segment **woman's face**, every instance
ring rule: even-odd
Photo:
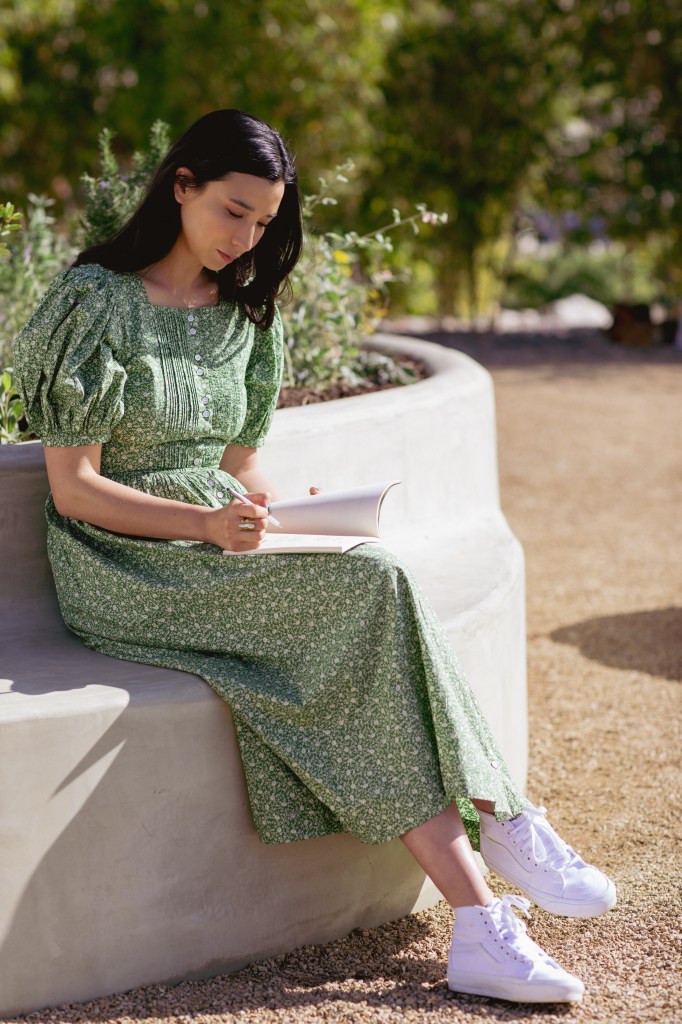
[[[238,172],[232,172],[221,179],[209,182],[200,190],[185,186],[176,181],[174,188],[175,198],[181,206],[181,230],[177,241],[201,266],[214,271],[219,271],[257,244],[277,214],[285,189],[284,182],[273,183],[263,178]],[[191,177],[191,171],[181,167],[180,171]]]

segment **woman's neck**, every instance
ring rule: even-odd
[[[216,304],[218,300],[218,281],[193,259],[180,251],[176,245],[161,261],[138,271],[152,302],[162,305],[192,308]]]

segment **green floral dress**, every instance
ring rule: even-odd
[[[467,798],[495,800],[498,818],[510,818],[522,809],[521,797],[438,622],[408,569],[380,546],[360,546],[347,553],[225,558],[218,547],[199,542],[156,540],[118,534],[60,514],[47,497],[48,549],[63,619],[87,646],[112,657],[187,671],[203,678],[231,707],[244,765],[254,822],[261,840],[277,844],[346,830],[367,843],[382,843],[424,822],[457,798],[475,844],[478,818]],[[244,487],[218,468],[226,444],[261,446],[274,412],[282,371],[282,330],[279,315],[269,330],[258,330],[237,305],[223,300],[216,306],[189,310],[152,305],[140,277],[88,264],[60,274],[15,342],[15,365],[30,424],[46,446],[102,444],[101,474],[152,495],[215,507],[230,502],[225,486]]]

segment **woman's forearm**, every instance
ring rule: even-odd
[[[201,541],[237,550],[257,544],[260,535],[257,531],[249,536],[239,532],[239,522],[245,513],[242,505],[236,511],[230,504],[216,509],[148,494],[100,475],[101,445],[67,447],[45,446],[45,457],[54,505],[61,515],[81,520],[114,532],[133,536]],[[249,494],[272,493],[270,485],[259,468],[255,449],[232,446],[227,449],[220,466],[243,484]]]
[[[135,536],[204,541],[208,540],[208,518],[212,512],[210,508],[150,495],[101,476],[94,472],[70,478],[68,485],[53,490],[53,499],[56,509],[61,515],[81,520],[114,532]]]

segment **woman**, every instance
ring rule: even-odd
[[[255,826],[262,841],[276,844],[347,830],[369,844],[400,837],[456,911],[448,973],[448,984],[455,990],[524,1001],[548,1002],[580,1000],[584,987],[532,942],[512,907],[527,911],[529,900],[514,896],[494,899],[477,865],[459,808],[468,813],[485,861],[543,908],[566,916],[597,916],[615,905],[615,885],[579,858],[518,791],[434,615],[406,568],[381,547],[361,546],[344,555],[286,555],[255,559],[223,558],[221,550],[248,551],[262,542],[272,490],[258,466],[257,451],[268,431],[282,377],[282,326],[275,302],[300,254],[302,237],[298,185],[292,160],[279,135],[264,123],[237,110],[218,110],[200,119],[174,144],[156,174],[138,211],[112,240],[82,252],[73,267],[59,276],[16,341],[15,361],[29,422],[43,441],[51,490],[46,506],[49,552],[64,621],[89,647],[116,657],[200,674],[231,707],[243,758]],[[230,487],[250,498],[250,506],[230,500]]]

